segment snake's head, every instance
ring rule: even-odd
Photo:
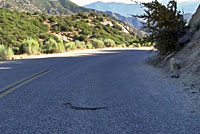
[[[68,106],[69,107],[73,106],[72,105],[71,103],[63,103],[63,104]]]

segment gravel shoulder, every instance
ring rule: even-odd
[[[198,113],[200,113],[200,88],[191,82],[192,81],[194,81],[191,79],[195,79],[195,76],[189,78],[187,82],[185,79],[186,72],[181,71],[183,70],[178,70],[179,74],[179,78],[171,78],[171,76],[175,73],[170,72],[170,65],[169,60],[163,61],[158,58],[157,54],[155,54],[147,60],[147,63],[152,66],[159,71],[162,75],[162,77],[161,78],[166,81],[181,88],[180,93],[184,93],[187,97],[189,102],[190,102],[193,107],[191,110],[192,111],[195,113],[195,110]],[[191,75],[191,72],[188,74]]]

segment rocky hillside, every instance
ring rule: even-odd
[[[25,51],[23,46],[29,47],[34,44],[40,44],[36,46],[38,47],[37,53],[39,51],[43,53],[58,52],[57,50],[53,52],[52,47],[59,47],[54,44],[58,44],[62,46],[62,52],[64,49],[69,50],[67,49],[86,48],[89,44],[89,48],[93,48],[112,47],[116,46],[121,47],[135,47],[140,46],[146,44],[140,44],[142,39],[134,35],[132,28],[124,24],[111,19],[105,15],[102,15],[97,12],[89,12],[55,16],[55,15],[38,14],[34,14],[22,12],[7,10],[9,9],[0,8],[0,41],[4,46],[12,48],[16,54],[24,53],[26,51],[31,50],[28,48]],[[32,43],[30,46],[28,43]],[[49,44],[54,46],[48,46]]]
[[[51,14],[56,15],[74,13],[87,12],[91,12],[92,11],[83,7],[80,7],[69,0],[0,0],[0,7],[2,7],[11,10],[16,10],[21,12],[40,13]],[[112,15],[109,16],[112,18],[116,18],[117,17],[116,21],[123,22],[123,23],[133,27],[132,30],[136,36],[143,36],[143,32],[139,30],[138,30],[141,26],[140,21],[137,19],[130,17],[124,17],[118,14],[114,14],[115,17]],[[93,13],[98,11],[95,11],[93,9]],[[99,14],[105,14],[99,12]]]
[[[0,0],[0,7],[1,7],[9,9],[21,11],[36,12],[41,12],[49,14],[64,14],[78,12],[83,12],[88,11],[88,9],[81,7],[80,7],[69,0]]]
[[[199,6],[189,23],[189,29],[187,33],[180,41],[185,46],[182,50],[178,52],[174,55],[175,59],[179,64],[180,62],[181,67],[179,71],[180,76],[180,80],[182,80],[186,85],[190,85],[194,90],[196,89],[196,91],[192,91],[195,92],[200,92],[200,4]]]

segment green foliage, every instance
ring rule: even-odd
[[[93,49],[93,45],[90,43],[89,42],[86,46],[87,49]]]
[[[131,48],[135,48],[135,46],[134,45],[130,45],[127,47]]]
[[[114,24],[113,27],[114,28],[120,31],[122,31],[122,27],[119,25],[118,24]]]
[[[75,43],[77,49],[82,49],[86,48],[85,43],[86,42],[82,41],[76,40]]]
[[[24,40],[21,45],[22,50],[20,51],[23,53],[31,54],[35,54],[39,53],[39,44],[36,40],[32,39],[26,39],[28,40]]]
[[[0,60],[11,60],[14,54],[11,48],[8,48],[3,45],[0,45]]]
[[[65,48],[62,41],[56,42],[57,41],[51,38],[44,44],[44,49],[45,51],[43,52],[50,53],[60,53],[65,51]]]
[[[104,42],[101,40],[93,39],[92,42],[92,46],[93,44],[94,48],[104,48],[105,46],[104,47]]]
[[[80,18],[87,19],[88,19],[88,15],[85,13],[78,13],[77,17],[78,16],[80,16]]]
[[[79,33],[85,35],[90,35],[91,34],[90,30],[86,29],[84,29]]]
[[[100,23],[102,21],[109,19],[96,13],[83,13],[64,15],[56,16],[37,13],[34,15],[30,13],[23,13],[15,11],[11,11],[4,9],[0,8],[0,43],[2,43],[7,47],[12,48],[16,54],[26,53],[31,54],[42,52],[43,53],[54,53],[72,50],[77,49],[83,49],[87,48],[89,49],[94,48],[98,48],[118,46],[124,44],[128,45],[139,40],[138,38],[132,35],[124,33],[115,27],[119,26],[117,22],[113,21],[114,27]],[[60,36],[65,36],[66,41],[70,40],[73,42],[67,43],[63,43],[58,37]],[[95,25],[93,22],[96,20]],[[55,2],[51,4],[56,4]],[[103,44],[105,40],[105,45]],[[92,39],[97,38],[94,40]]]
[[[56,17],[55,16],[51,16],[50,18],[49,16],[49,21],[52,23],[56,22]]]
[[[88,39],[86,35],[80,35],[78,38],[78,40],[83,41],[87,41]]]
[[[19,48],[20,44],[25,40],[23,39],[31,38],[38,39],[38,34],[45,34],[48,30],[49,29],[47,25],[43,24],[44,23],[39,20],[38,16],[32,16],[26,13],[22,13],[15,11],[11,11],[4,9],[0,8],[0,40],[8,47],[13,47],[10,45],[12,45]]]
[[[104,43],[106,47],[115,47],[115,41],[114,41],[111,39],[106,39],[105,38]]]
[[[70,42],[65,44],[65,49],[68,51],[76,49],[76,45],[75,42]]]
[[[104,20],[104,18],[100,16],[99,15],[96,19],[99,21],[97,22],[103,22]]]
[[[147,36],[146,41],[149,42],[156,42],[155,47],[159,50],[161,55],[165,55],[166,53],[174,51],[179,47],[177,43],[179,38],[184,35],[184,30],[185,24],[183,16],[180,11],[177,11],[177,2],[174,0],[170,0],[167,6],[165,6],[161,4],[156,0],[149,3],[141,3],[146,9],[144,14],[140,16],[136,16],[145,20],[146,20],[143,27],[145,29],[149,32],[149,36]]]
[[[59,40],[58,37],[53,34],[47,33],[42,33],[38,35],[39,37],[40,38],[46,40],[47,40],[51,38],[52,38],[57,41]]]

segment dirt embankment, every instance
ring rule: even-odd
[[[185,45],[185,47],[174,56],[175,58],[176,59],[180,61],[181,65],[181,67],[179,71],[180,75],[180,79],[186,84],[191,86],[191,88],[196,89],[199,93],[200,91],[200,6],[199,6],[195,14],[193,15],[191,20],[190,21],[189,26],[190,28],[187,33],[181,40]]]
[[[154,57],[150,60],[151,64],[153,64],[165,71],[172,82],[184,85],[184,89],[194,100],[195,98],[196,102],[200,103],[200,6],[199,6],[196,12],[192,17],[190,21],[189,26],[190,27],[187,32],[183,38],[181,38],[179,42],[184,45],[184,48],[177,52],[173,54],[171,54],[163,58]],[[180,66],[179,70],[178,68],[178,73],[179,77],[177,78],[170,78],[177,72],[170,72],[170,59],[174,57],[176,64],[177,62]]]

